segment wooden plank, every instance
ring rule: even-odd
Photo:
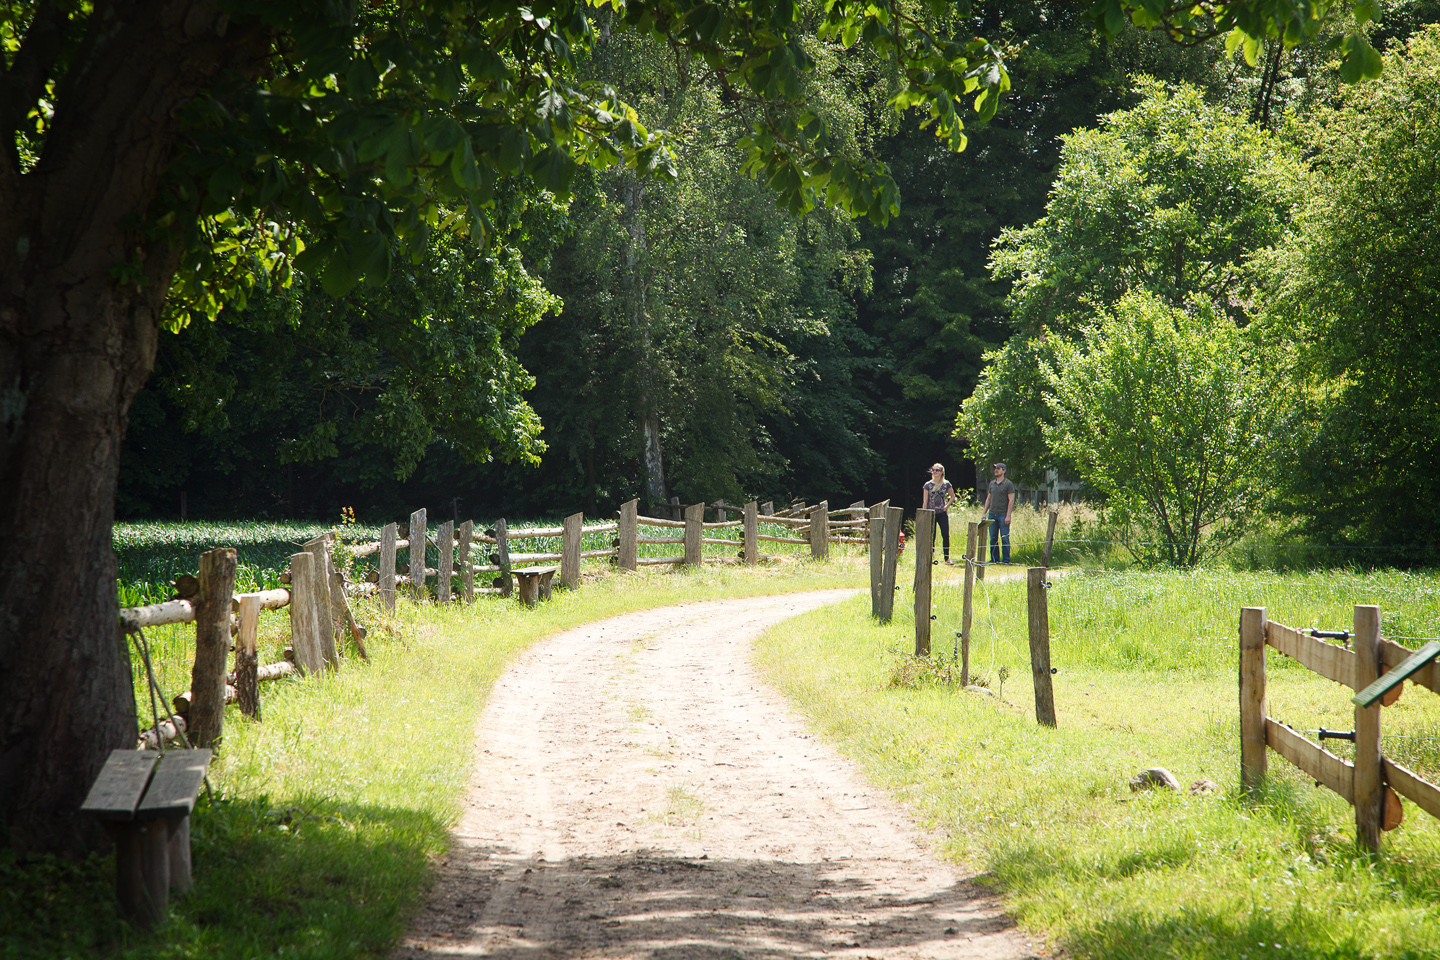
[[[391,612],[395,610],[396,560],[398,525],[392,522],[382,529],[381,544],[381,554],[378,583],[382,605]]]
[[[1379,645],[1382,666],[1393,669],[1403,663],[1414,653],[1411,649],[1393,641],[1382,638]],[[1412,684],[1424,687],[1434,692],[1440,693],[1440,661],[1431,661],[1415,671],[1408,678]]]
[[[1398,793],[1411,800],[1424,811],[1433,817],[1440,818],[1440,788],[1426,780],[1422,779],[1406,768],[1386,759],[1381,759],[1386,783]]]
[[[755,564],[759,562],[759,530],[758,526],[759,506],[757,502],[751,501],[744,505],[742,520],[743,524],[744,560],[746,564]]]
[[[1429,641],[1404,661],[1383,673],[1352,698],[1352,702],[1361,707],[1368,707],[1406,679],[1433,661],[1440,652],[1440,641]]]
[[[222,738],[226,690],[227,661],[230,644],[231,604],[237,570],[237,554],[235,548],[218,548],[206,552],[200,556],[200,593],[196,605],[196,649],[191,682],[192,701],[187,717],[187,733],[192,744],[199,747],[208,747]]]
[[[563,527],[562,556],[559,574],[560,582],[569,589],[577,589],[580,584],[580,557],[583,534],[583,513],[575,513],[565,518]]]
[[[1354,689],[1355,654],[1350,650],[1306,635],[1291,627],[1272,621],[1265,624],[1265,639],[1266,643],[1318,674],[1335,682]]]
[[[239,613],[242,601],[254,597],[259,603],[258,609],[267,610],[280,609],[285,607],[291,602],[290,590],[282,588],[232,595],[232,611]]]
[[[871,509],[871,518],[877,521],[871,524],[869,534],[869,558],[870,588],[872,604],[872,618],[879,618],[881,609],[880,596],[883,573],[884,551],[884,528],[883,519],[884,507],[877,505]]]
[[[132,608],[124,608],[119,611],[119,622],[122,628],[128,631],[161,625],[193,622],[195,618],[195,606],[191,600],[173,600],[161,603]]]
[[[702,538],[704,502],[685,507],[684,562],[688,565],[700,565],[703,561],[703,551]]]
[[[585,535],[611,532],[618,532],[619,528],[618,522],[606,523],[586,525],[582,525],[582,531]]]
[[[425,563],[426,551],[427,513],[425,507],[412,512],[408,534],[409,545],[408,549],[409,561],[411,596],[417,602],[421,602],[429,598],[426,586],[426,568]]]
[[[1239,627],[1239,704],[1241,744],[1241,791],[1251,792],[1259,789],[1268,770],[1266,712],[1266,668],[1265,663],[1266,607],[1249,607],[1241,609]]]
[[[914,579],[915,656],[929,656],[931,647],[931,600],[935,523],[934,518],[935,510],[921,509],[916,511],[914,547],[915,568]]]
[[[188,815],[192,810],[212,755],[210,749],[199,748],[188,750],[168,750],[162,757],[136,815],[137,820]]]
[[[525,528],[509,531],[508,536],[513,540],[521,540],[535,538],[563,537],[565,532],[564,525],[557,527],[533,528]]]
[[[1048,616],[1048,599],[1046,581],[1047,570],[1043,567],[1032,567],[1027,570],[1027,599],[1029,640],[1037,723],[1052,728],[1057,725],[1054,702],[1050,657],[1050,640]]]
[[[1358,845],[1372,853],[1379,853],[1384,811],[1384,776],[1381,764],[1381,707],[1378,702],[1370,706],[1355,705],[1354,710],[1355,723],[1354,802]],[[1354,609],[1354,688],[1360,690],[1370,686],[1379,676],[1379,640],[1381,619],[1379,606],[1357,604]]]
[[[315,574],[315,557],[308,551],[290,556],[291,587],[293,598],[290,606],[291,642],[296,654],[296,663],[303,673],[316,673],[325,667],[319,641],[319,627],[316,621],[317,612],[313,597]]]
[[[467,603],[473,603],[475,596],[474,572],[470,559],[474,539],[473,534],[473,520],[467,520],[457,529],[457,539],[459,546],[458,563],[462,578],[463,599]]]
[[[157,751],[116,749],[112,751],[80,808],[82,812],[94,815],[102,820],[117,821],[132,821],[152,775],[159,756]]]
[[[638,500],[633,499],[621,505],[619,513],[619,553],[616,564],[622,569],[634,571],[637,567],[636,561],[638,556],[637,546]]]
[[[976,581],[983,581],[985,576],[987,541],[991,525],[988,520],[982,520],[979,525],[976,561],[977,566],[976,573]]]
[[[315,607],[315,619],[320,652],[324,664],[338,670],[339,663],[334,612],[331,600],[331,577],[330,542],[327,534],[307,542],[304,548],[314,556],[314,576],[312,597]]]
[[[1044,548],[1042,558],[1042,566],[1049,568],[1055,532],[1058,518],[1058,509],[1053,508],[1048,511],[1047,530]]]
[[[495,584],[502,592],[502,597],[509,597],[514,589],[514,582],[511,569],[512,561],[509,551],[507,522],[503,517],[496,521],[495,531],[496,549],[495,561],[501,568],[501,575]]]
[[[685,556],[677,557],[656,557],[638,558],[636,563],[640,566],[656,565],[679,564],[684,564],[688,562]]]
[[[441,604],[449,604],[452,594],[452,582],[454,571],[454,518],[441,524],[437,530],[436,540],[438,552],[436,591],[437,602]]]
[[[637,522],[638,526],[646,526],[672,528],[684,529],[686,525],[683,520],[674,520],[641,516],[637,516]]]
[[[1264,717],[1264,728],[1267,745],[1319,784],[1331,790],[1350,803],[1354,801],[1354,769],[1352,765],[1296,732],[1271,718]]]

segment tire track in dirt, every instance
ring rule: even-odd
[[[855,765],[813,736],[750,665],[751,642],[765,629],[789,617],[853,595],[854,591],[828,591],[667,607],[618,617],[549,637],[522,656],[498,682],[476,732],[476,761],[461,823],[430,900],[394,957],[617,958],[979,958],[1012,960],[1037,954],[991,897],[931,854],[926,839],[892,801],[862,779]]]

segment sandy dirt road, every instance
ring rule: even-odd
[[[751,642],[760,632],[788,617],[842,599],[846,590],[665,607],[602,621],[549,638],[524,654],[498,682],[475,735],[477,760],[462,822],[429,903],[394,957],[658,958],[1024,958],[1038,952],[980,889],[930,854],[926,839],[895,804],[863,780],[854,764],[814,737],[750,665]]]

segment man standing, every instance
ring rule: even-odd
[[[1015,485],[1006,478],[1006,463],[996,461],[993,465],[994,478],[990,481],[984,510],[991,524],[990,563],[1010,564],[1010,526],[1016,494]],[[1001,550],[1003,544],[1003,559]]]

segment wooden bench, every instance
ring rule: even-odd
[[[167,913],[170,890],[183,895],[192,885],[189,819],[213,751],[208,749],[172,750],[164,752],[114,749],[80,809],[99,818],[116,845],[116,893],[123,913],[141,926],[150,927],[162,923]]]
[[[520,599],[527,607],[533,607],[538,600],[549,600],[551,596],[553,575],[559,570],[555,565],[547,567],[531,567],[514,569],[510,572],[518,579],[518,594]]]

